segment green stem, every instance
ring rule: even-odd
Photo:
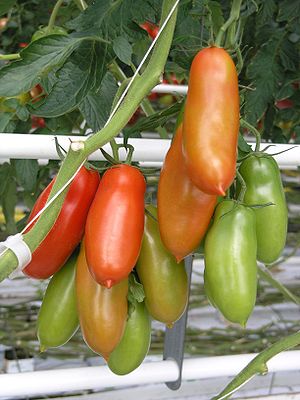
[[[86,0],[75,0],[75,2],[78,7],[81,11],[84,11],[88,6],[86,2],[84,1]]]
[[[119,149],[118,144],[117,144],[115,139],[113,138],[114,139],[110,140],[110,145],[112,149],[113,157],[115,160],[115,161],[119,163],[120,159],[119,161],[119,155],[118,151]]]
[[[238,75],[239,75],[242,70],[244,62],[243,61],[242,55],[239,46],[236,50],[237,59],[237,63],[236,67]]]
[[[244,199],[244,195],[245,195],[247,189],[246,184],[241,174],[237,170],[236,174],[241,186],[240,192],[238,197],[237,202],[242,203]]]
[[[258,130],[253,126],[247,122],[243,119],[240,119],[240,122],[241,126],[246,128],[250,131],[255,135],[256,143],[255,150],[253,151],[258,152],[260,151],[261,137],[261,136]]]
[[[230,25],[235,24],[238,19],[239,19],[241,4],[242,4],[242,0],[233,0],[230,15],[228,19],[221,27],[219,31],[215,42],[215,46],[217,47],[221,47],[222,45],[223,38],[225,33],[230,26]]]
[[[259,374],[264,374],[268,372],[268,369],[266,363],[273,357],[279,353],[294,347],[300,344],[300,332],[281,339],[260,353],[231,381],[221,393],[213,398],[213,400],[220,400],[228,398],[232,394],[256,375]]]
[[[59,10],[64,1],[65,0],[57,0],[57,1],[55,5],[51,14],[47,28],[47,32],[50,32],[54,26],[55,25],[55,21]]]
[[[15,53],[13,54],[0,54],[0,60],[16,60],[21,58],[20,54],[19,53]]]
[[[79,167],[89,155],[107,143],[117,135],[125,126],[143,99],[157,83],[163,71],[169,52],[172,41],[177,15],[177,8],[170,18],[168,23],[154,47],[152,55],[144,71],[141,76],[136,78],[123,102],[110,121],[105,127],[82,143],[82,149],[75,151],[70,149],[60,169],[50,194],[50,198],[56,194],[74,174]],[[36,223],[28,233],[24,234],[24,240],[32,252],[35,250],[51,229],[59,213],[67,191],[67,188],[40,217]],[[4,255],[0,257],[0,282],[8,276],[17,266],[17,258],[11,250],[7,250]],[[163,0],[161,21],[164,21],[171,9],[175,5],[175,0]]]

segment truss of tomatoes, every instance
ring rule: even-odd
[[[257,260],[269,264],[278,258],[285,244],[287,228],[287,210],[278,166],[273,158],[261,152],[252,152],[237,166],[246,186],[242,187],[235,181],[237,160],[237,143],[239,128],[239,100],[237,71],[231,57],[223,48],[210,47],[200,51],[194,59],[191,68],[187,98],[182,118],[178,122],[175,136],[164,162],[160,177],[157,196],[158,204],[145,206],[144,200],[146,188],[145,178],[137,167],[127,164],[112,165],[100,178],[97,172],[82,167],[71,185],[57,220],[48,234],[33,254],[33,259],[24,272],[33,278],[44,279],[53,275],[45,294],[38,318],[38,336],[42,350],[63,345],[72,337],[79,327],[86,344],[96,353],[103,356],[112,372],[120,375],[127,374],[139,366],[147,354],[151,338],[151,317],[171,327],[181,316],[188,304],[188,282],[183,260],[203,243],[205,267],[204,282],[206,294],[211,304],[219,310],[228,321],[245,326],[255,304],[257,283]],[[49,196],[53,181],[39,197],[30,215],[30,219],[43,207]],[[234,198],[222,198],[233,184],[236,194]]]

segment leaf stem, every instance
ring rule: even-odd
[[[213,398],[213,400],[220,400],[228,398],[242,386],[255,376],[254,375],[267,373],[268,371],[266,363],[273,357],[279,353],[294,347],[300,344],[300,331],[287,337],[281,339],[260,353],[238,374],[226,387],[221,393]]]
[[[247,122],[243,119],[240,119],[240,124],[254,134],[256,141],[255,152],[259,152],[260,150],[261,139],[261,135],[259,131],[252,125]]]
[[[216,47],[220,47],[222,46],[223,38],[225,33],[231,25],[237,23],[235,22],[239,19],[241,4],[242,4],[242,0],[233,0],[230,15],[228,19],[221,27],[218,33],[217,37],[215,41],[215,45]]]
[[[57,0],[57,1],[55,5],[51,14],[47,28],[47,32],[50,32],[53,28],[55,24],[55,22],[58,12],[64,1],[65,0]]]
[[[16,60],[21,58],[20,54],[19,53],[15,53],[13,54],[0,54],[0,60]]]

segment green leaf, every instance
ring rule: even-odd
[[[20,52],[22,60],[14,62],[4,67],[0,70],[0,96],[14,96],[23,92],[27,92],[38,83],[40,82],[43,75],[48,74],[50,70],[57,66],[61,66],[73,52],[84,38],[75,38],[62,35],[52,35],[36,40]]]
[[[32,107],[32,112],[36,115],[46,117],[55,117],[63,115],[75,109],[87,95],[89,91],[98,86],[102,79],[106,63],[108,62],[107,58],[106,47],[101,44],[91,41],[84,41],[73,53],[65,64],[57,73],[57,80],[48,96],[42,102]]]
[[[11,162],[15,169],[16,173],[16,177],[18,182],[25,190],[30,192],[34,189],[36,182],[39,169],[39,166],[37,160],[25,159],[14,159],[16,160],[11,160]]]
[[[287,37],[283,42],[279,54],[281,62],[285,70],[293,71],[297,71],[298,69],[299,59],[299,55],[298,46],[297,46],[291,42]]]
[[[136,302],[143,302],[144,298],[145,298],[145,294],[143,286],[140,282],[138,282],[133,272],[129,276],[129,282],[128,299],[129,303],[133,304]]]
[[[238,147],[239,151],[240,151],[247,154],[247,153],[252,152],[252,148],[251,147],[245,140],[242,134],[240,133],[239,132],[238,141]]]
[[[19,105],[16,110],[16,114],[18,118],[22,121],[27,121],[28,117],[29,119],[30,114],[28,110],[25,106]]]
[[[269,0],[261,3],[261,4],[257,17],[258,24],[262,26],[263,25],[270,22],[270,20],[273,20],[274,15],[277,9],[277,5],[275,1],[273,0]]]
[[[161,111],[155,113],[148,117],[143,118],[139,119],[137,123],[127,130],[127,135],[131,137],[133,133],[138,132],[149,130],[153,130],[160,126],[164,125],[169,119],[177,115],[181,109],[182,105],[182,102],[178,102],[165,109]]]
[[[5,194],[6,190],[6,186],[9,181],[11,168],[10,164],[6,163],[2,164],[4,165],[0,165],[0,198]]]
[[[2,133],[6,132],[9,133],[8,127],[10,122],[14,116],[16,114],[9,112],[4,112],[6,113],[0,112],[0,132]]]
[[[115,97],[118,87],[115,80],[113,76],[110,72],[107,72],[102,81],[99,90],[96,92],[90,92],[85,98],[80,105],[80,110],[82,114],[87,122],[89,127],[95,132],[99,131],[104,125],[109,117],[114,97]]]
[[[260,48],[252,59],[247,69],[247,76],[253,83],[255,87],[255,90],[247,91],[245,94],[245,119],[251,124],[255,125],[263,115],[269,103],[273,103],[276,92],[279,84],[283,79],[283,71],[281,67],[278,63],[278,54],[281,42],[283,40],[285,33],[283,30],[279,30],[267,43]]]
[[[279,11],[277,20],[280,22],[283,21],[288,21],[300,15],[300,4],[299,0],[284,0],[279,2]]]
[[[5,0],[0,3],[0,16],[4,15],[5,14],[13,7],[16,2],[16,0]]]
[[[131,61],[132,53],[133,52],[132,47],[126,38],[124,37],[118,36],[120,37],[115,38],[113,42],[113,49],[117,57],[124,63],[128,65],[130,65]]]
[[[12,234],[13,234],[17,233],[17,229],[14,217],[16,204],[17,204],[17,185],[15,179],[10,175],[8,181],[6,185],[6,189],[5,193],[1,198],[3,213],[5,217],[6,225],[6,229],[7,233]]]
[[[217,35],[219,31],[221,26],[223,25],[224,21],[222,10],[220,2],[214,1],[208,1],[208,7],[211,13],[212,23],[213,31],[215,35]]]

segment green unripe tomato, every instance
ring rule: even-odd
[[[59,26],[53,26],[49,31],[47,25],[46,27],[42,27],[36,31],[33,35],[31,39],[31,42],[33,42],[43,37],[55,34],[66,35],[68,34],[66,30],[63,28]]]
[[[217,205],[213,223],[207,234],[205,242],[205,264],[204,281],[205,289],[211,302],[224,316],[227,320],[245,326],[246,323],[255,305],[257,286],[257,271],[256,254],[257,250],[255,216],[254,210],[238,203],[233,200],[225,200]]]
[[[245,181],[247,187],[244,198],[244,203],[249,205],[260,204],[273,203],[273,205],[255,209],[256,219],[257,245],[257,259],[264,263],[269,264],[277,260],[285,246],[287,233],[288,213],[285,196],[282,184],[279,167],[273,157],[263,153],[257,153],[247,157],[241,164],[239,171]]]
[[[12,99],[16,99],[20,105],[25,105],[31,98],[30,94],[26,92],[24,93],[22,93],[16,96],[6,97],[0,97],[0,111],[3,112],[15,112],[16,110],[16,108],[14,108],[6,104],[5,104],[7,100]]]
[[[143,302],[141,303],[136,303],[134,309],[131,313],[128,318],[123,336],[120,342],[110,355],[108,361],[108,366],[112,372],[118,375],[124,375],[129,373],[136,369],[143,361],[147,354],[149,349],[151,337],[151,323],[149,314]]]
[[[51,279],[44,296],[38,317],[37,324],[37,334],[40,344],[41,351],[45,351],[47,348],[58,347],[68,342],[78,329],[79,325],[76,300],[75,279],[77,254],[73,254],[66,263]]]

